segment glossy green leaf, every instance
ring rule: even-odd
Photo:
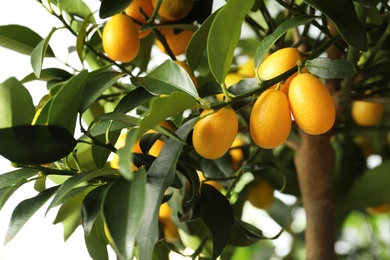
[[[0,211],[4,205],[14,192],[21,186],[26,183],[27,183],[27,179],[25,178],[23,179],[19,179],[14,183],[12,185],[6,186],[2,186],[2,188],[0,188]]]
[[[56,68],[46,68],[48,69],[43,69],[42,68],[39,79],[35,74],[36,73],[32,73],[24,77],[21,81],[21,83],[25,83],[36,80],[47,81],[47,82],[52,81],[65,81],[71,78],[72,74],[62,69]]]
[[[355,73],[355,69],[353,64],[348,61],[344,60],[332,60],[328,58],[323,57],[319,57],[314,59],[305,61],[305,64],[309,72],[321,78],[329,79],[344,78],[352,77]]]
[[[263,234],[261,230],[258,229],[252,225],[243,221],[239,219],[235,219],[234,226],[231,236],[229,238],[229,244],[235,246],[248,246],[257,242],[262,239],[266,239]]]
[[[107,185],[103,185],[99,187],[98,187],[87,194],[82,203],[81,211],[82,213],[82,224],[85,236],[89,236],[92,230],[96,220],[101,212],[101,209],[104,195],[108,186]]]
[[[213,250],[212,259],[216,259],[220,255],[227,244],[230,236],[233,231],[234,223],[234,215],[233,210],[228,200],[225,196],[212,186],[206,183],[201,185],[201,193],[200,206],[201,210],[202,218],[204,222],[209,229],[212,235],[213,245]]]
[[[86,16],[84,21],[82,23],[77,35],[76,44],[76,49],[79,59],[82,65],[84,63],[83,50],[84,50],[85,40],[87,36],[87,29],[89,25],[89,20],[92,16],[93,18],[93,13],[91,13]]]
[[[166,190],[174,180],[176,165],[182,149],[183,147],[183,143],[171,138],[167,140],[160,153],[160,154],[152,164],[148,171],[147,175],[148,179],[146,187],[147,196],[146,201],[147,206],[142,217],[142,222],[139,234],[137,237],[138,250],[140,259],[151,259],[154,247],[159,237],[158,217],[160,205]],[[191,119],[181,126],[176,132],[177,136],[184,140],[185,140],[189,133],[192,129],[196,119]]]
[[[197,104],[196,100],[192,97],[184,93],[178,92],[174,92],[168,96],[164,96],[153,98],[150,103],[150,108],[149,112],[142,120],[140,126],[140,131],[139,136],[174,114],[179,113],[191,108],[195,107]]]
[[[33,215],[52,197],[59,187],[57,186],[50,188],[43,191],[34,197],[24,200],[17,205],[13,211],[4,242],[4,244],[10,242]]]
[[[133,0],[120,0],[113,2],[109,0],[102,0],[101,3],[99,10],[99,17],[103,19],[106,18],[113,16],[113,15],[121,12],[128,6],[129,6],[132,1]]]
[[[24,180],[37,175],[39,171],[35,169],[25,168],[19,168],[21,169],[14,170],[6,173],[0,174],[0,189],[9,186],[11,186],[17,183],[21,180]]]
[[[361,4],[366,7],[369,8],[373,8],[377,6],[380,1],[381,0],[354,0],[354,2]]]
[[[129,181],[133,179],[134,177],[134,173],[132,169],[131,165],[132,164],[128,163],[133,161],[133,157],[132,148],[139,138],[139,128],[131,128],[127,133],[126,137],[125,146],[118,150],[117,152],[119,159],[118,166],[119,164],[119,171],[122,176],[127,180]]]
[[[201,26],[194,34],[191,38],[190,42],[188,44],[186,51],[186,56],[188,64],[193,72],[194,71],[198,66],[202,57],[204,57],[203,52],[206,48],[207,42],[207,37],[212,23],[218,11],[215,11],[209,16]]]
[[[101,217],[99,214],[99,216],[93,224],[93,225],[89,234],[84,236],[85,240],[85,242],[88,252],[92,259],[97,260],[109,260],[107,246],[107,244],[104,232],[104,225]]]
[[[92,13],[87,4],[83,3],[85,2],[81,0],[59,0],[58,3],[60,5],[61,9],[65,11],[70,14],[83,18],[91,22],[91,23],[95,23],[95,19],[94,18],[91,14]]]
[[[146,172],[144,168],[142,168],[136,172],[132,181],[128,181],[122,178],[118,178],[109,188],[105,196],[103,210],[108,229],[115,244],[116,253],[120,256],[121,259],[131,259],[134,253],[135,240],[140,228],[143,214],[146,204]]]
[[[44,58],[45,58],[49,42],[53,34],[57,29],[58,28],[52,28],[52,29],[46,38],[42,39],[39,44],[35,47],[31,54],[31,58],[30,61],[34,72],[37,78],[39,78],[42,69]]]
[[[115,71],[109,71],[105,68],[98,70],[90,73],[85,83],[85,88],[82,96],[80,108],[81,113],[85,112],[91,104],[97,100],[103,93],[105,91],[114,84],[121,78],[126,74]]]
[[[28,90],[27,90],[16,78],[12,77],[0,84],[0,128],[4,128],[26,124],[30,124],[34,116],[35,112],[35,107],[31,96]]]
[[[0,46],[26,55],[31,55],[32,52],[42,39],[43,38],[27,27],[19,25],[14,24],[8,25],[0,26]],[[47,57],[54,57],[54,53],[49,45],[45,54]]]
[[[150,92],[157,95],[160,94],[169,94],[175,91],[179,91],[184,92],[194,97],[198,97],[198,94],[193,82],[187,72],[172,60],[165,60],[162,64],[149,74],[145,77],[135,77],[131,78],[132,83],[138,86],[142,86]]]
[[[206,177],[211,178],[221,179],[225,178],[232,177],[234,173],[232,164],[232,160],[228,152],[225,155],[219,158],[214,160],[210,160],[200,157],[199,160],[202,171],[206,176]]]
[[[290,30],[297,27],[297,26],[307,24],[311,22],[315,19],[315,17],[309,16],[296,16],[282,22],[275,30],[274,32],[264,38],[257,47],[254,59],[254,65],[255,69],[258,68],[261,63],[266,55],[277,40]]]
[[[48,125],[57,125],[66,128],[69,132],[73,134],[75,129],[77,116],[79,111],[85,86],[85,82],[88,76],[88,71],[83,71],[78,74],[74,76],[63,85],[53,98],[50,105],[48,119]]]
[[[223,83],[228,72],[229,72],[233,58],[234,53],[241,34],[241,29],[246,15],[253,6],[254,4],[254,0],[248,0],[244,1],[240,0],[229,0],[216,15],[211,25],[208,35],[207,46],[207,52],[210,69],[215,78],[219,83]]]
[[[70,153],[76,145],[76,141],[68,131],[62,127],[56,126],[28,125],[23,125],[10,128],[6,128],[0,129],[0,143],[2,144],[0,147],[0,154],[12,162],[24,164],[42,164],[56,161],[64,157]]]
[[[147,36],[140,39],[140,45],[141,47],[136,57],[129,63],[132,65],[139,68],[141,73],[142,72],[146,72],[150,61],[151,59],[151,51],[153,47],[154,45],[155,47],[155,37],[154,33],[149,33]]]
[[[362,24],[357,16],[353,2],[354,1],[348,0],[329,0],[325,1],[319,0],[305,0],[303,1],[312,6],[316,9],[322,12],[332,20],[335,24],[338,30],[345,41],[350,45],[362,51],[367,51],[368,47],[368,42],[366,34]]]
[[[149,92],[142,87],[138,87],[124,96],[119,102],[116,107],[115,106],[114,112],[119,113],[126,113],[145,103],[146,102],[150,101],[154,96]]]
[[[74,232],[81,222],[81,210],[80,210],[82,202],[85,197],[91,190],[96,187],[90,186],[86,186],[82,187],[74,188],[72,194],[68,194],[68,198],[63,202],[58,211],[55,219],[52,224],[62,223],[64,230],[64,240],[66,241]]]
[[[82,173],[71,177],[64,182],[59,189],[56,195],[51,202],[48,208],[46,213],[52,208],[57,206],[61,204],[65,201],[67,195],[72,192],[73,189],[79,185],[92,179],[104,176],[112,175],[116,175],[117,171],[113,169],[106,169],[102,170],[99,170],[94,172]]]

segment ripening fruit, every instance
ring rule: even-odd
[[[139,9],[140,8],[142,9],[145,14],[150,18],[154,10],[151,0],[133,0],[129,6],[124,10],[126,14],[127,15],[132,18],[141,23],[145,25],[146,21],[144,17],[141,13]],[[140,27],[142,26],[136,23],[135,24],[138,30],[139,35],[140,39],[148,35],[151,31],[151,30],[140,31]]]
[[[297,61],[303,59],[300,53],[296,48],[289,47],[278,50],[271,54],[267,57],[265,59],[260,65],[257,70],[258,77],[263,81],[272,79],[278,76],[291,69],[297,65]],[[288,91],[291,80],[297,75],[297,72],[287,79],[281,84],[280,89],[286,94],[288,94]],[[277,85],[272,86],[274,89]]]
[[[254,207],[265,210],[270,208],[274,202],[274,188],[272,184],[268,181],[266,180],[257,180],[250,184],[247,197],[248,200]]]
[[[181,55],[185,53],[187,46],[191,38],[194,33],[193,31],[185,30],[178,30],[177,32],[172,28],[161,28],[160,33],[164,36],[167,43],[172,52],[175,56]],[[162,52],[166,53],[165,49],[162,43],[161,42],[157,40],[156,43],[158,47]]]
[[[266,149],[272,149],[284,143],[288,137],[291,129],[291,117],[290,108],[287,96],[283,91],[276,89],[268,89],[262,93],[256,101],[252,109],[250,117],[250,133],[254,142],[260,147]]]
[[[237,73],[243,76],[244,77],[251,78],[255,77],[254,61],[254,57],[250,57],[246,62],[239,66]]]
[[[164,0],[161,5],[159,10],[158,13],[161,17],[167,19],[165,20],[173,21],[181,19],[188,15],[192,9],[193,5],[193,0]],[[155,8],[157,4],[158,0],[152,0],[152,3],[154,7]]]
[[[223,187],[223,185],[217,181],[215,180],[209,180],[204,182],[212,186],[218,190],[220,191]],[[205,179],[204,175],[201,171],[197,170],[197,175],[198,173],[200,183],[202,184],[202,183]]]
[[[222,157],[230,148],[238,132],[238,119],[234,110],[229,107],[224,107],[217,111],[209,110],[205,110],[200,114],[201,119],[195,124],[192,139],[194,148],[198,154],[207,159],[216,159]]]
[[[177,226],[175,224],[172,219],[172,211],[168,203],[167,202],[162,204],[161,204],[159,212],[159,220],[161,223],[163,228],[165,240],[170,243],[177,242],[179,239],[179,235]]]
[[[187,63],[184,61],[175,60],[175,63],[182,67],[189,75],[195,87],[198,87],[197,79],[196,78],[194,75],[194,74]]]
[[[126,15],[122,14],[116,14],[107,22],[103,30],[102,37],[102,43],[104,51],[111,60],[123,62],[129,62],[133,60],[138,54],[140,47],[140,40],[138,34],[138,30],[135,24],[131,18]]]
[[[352,104],[352,117],[356,124],[362,126],[373,126],[379,123],[380,120],[382,119],[385,112],[385,105],[383,104],[365,101],[354,101]]]
[[[309,73],[301,73],[294,78],[291,82],[288,94],[291,110],[294,118],[297,124],[302,130],[308,134],[315,135],[322,134],[331,129],[335,121],[336,112],[333,100],[328,90],[322,82],[315,76]]]
[[[232,159],[233,169],[235,171],[239,169],[244,158],[244,153],[242,149],[242,146],[245,145],[245,142],[242,137],[238,136],[237,136],[234,141],[229,151],[229,153]]]
[[[126,140],[127,134],[121,134],[118,139],[115,145],[114,145],[116,149],[119,149],[124,147],[126,143]],[[110,160],[110,164],[111,168],[115,169],[119,169],[119,156],[115,153],[114,153],[111,162]],[[137,141],[134,145],[131,151],[134,153],[142,153],[142,152],[139,146],[139,141]],[[130,163],[131,167],[133,171],[136,171],[138,169],[131,161]]]

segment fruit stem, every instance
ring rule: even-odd
[[[280,90],[280,89],[282,82],[279,82],[277,85],[276,90]]]
[[[221,86],[223,93],[225,97],[225,101],[228,102],[230,102],[232,98],[227,90],[227,87],[225,83],[223,81],[221,85]]]

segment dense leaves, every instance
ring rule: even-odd
[[[13,127],[0,129],[0,140],[2,144],[0,147],[0,154],[11,161],[16,163],[25,164],[41,164],[53,162],[59,160],[67,155],[72,151],[76,144],[76,141],[72,135],[63,127],[50,125],[49,126],[29,125],[22,125]]]

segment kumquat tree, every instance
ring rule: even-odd
[[[86,248],[92,259],[109,259],[108,251],[112,250],[118,259],[169,259],[173,253],[187,259],[278,259],[272,243],[286,232],[292,236],[290,250],[282,259],[390,259],[390,233],[380,225],[390,222],[390,112],[388,104],[390,95],[390,3],[385,0],[229,0],[225,1],[209,0],[100,0],[98,10],[92,10],[83,0],[36,0],[49,16],[54,16],[62,25],[42,36],[25,26],[10,24],[0,26],[0,46],[31,57],[31,73],[22,78],[11,77],[0,84],[0,154],[16,169],[0,175],[0,209],[22,185],[33,182],[36,196],[26,198],[15,205],[4,240],[5,244],[12,240],[35,213],[43,207],[57,212],[55,222],[64,224],[64,238],[68,239],[81,224]],[[70,31],[74,44],[67,49],[68,55],[77,55],[81,70],[64,61],[65,68],[43,66],[46,60],[56,58],[51,38],[61,30]],[[254,210],[262,210],[281,227],[273,235],[265,235],[259,226],[247,220],[248,204]],[[25,85],[36,80],[46,85],[47,92],[36,105]],[[298,231],[292,228],[297,208],[304,209],[304,228]],[[337,245],[341,241],[349,246],[341,251]],[[294,198],[294,203],[286,203],[284,197]],[[350,239],[351,229],[360,230]]]

